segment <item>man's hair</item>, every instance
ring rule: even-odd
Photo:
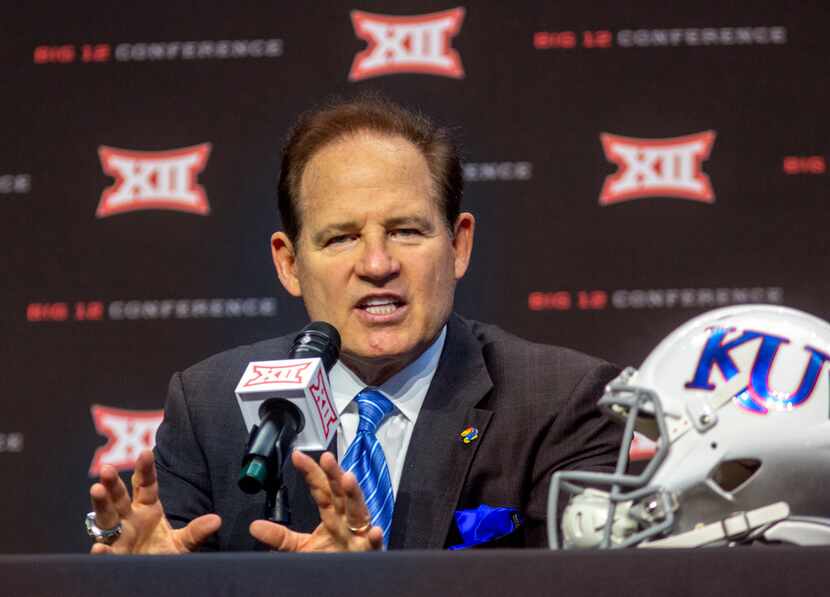
[[[372,94],[349,99],[333,99],[322,106],[303,113],[290,132],[283,151],[278,192],[278,203],[283,228],[292,243],[296,244],[302,225],[300,216],[299,193],[303,172],[313,155],[329,144],[362,132],[372,132],[387,136],[401,137],[417,147],[426,160],[437,195],[435,199],[442,210],[450,232],[459,213],[463,191],[463,179],[459,152],[447,129],[438,127],[426,116],[412,111],[380,95]]]

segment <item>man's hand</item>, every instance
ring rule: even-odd
[[[111,529],[121,522],[122,532],[112,545],[96,543],[89,552],[93,554],[176,554],[191,552],[220,528],[221,520],[217,514],[204,515],[192,520],[185,528],[174,530],[166,519],[158,493],[158,486],[153,455],[151,451],[147,450],[141,453],[136,461],[132,479],[133,493],[131,499],[126,487],[114,467],[106,465],[101,468],[100,482],[90,487],[90,496],[96,516],[96,525],[102,529]]]
[[[383,542],[383,533],[380,527],[370,525],[370,516],[356,478],[352,473],[344,473],[331,453],[323,452],[319,465],[310,457],[295,450],[291,457],[295,468],[302,473],[320,512],[321,523],[311,534],[295,532],[281,525],[263,520],[251,522],[250,532],[256,539],[278,551],[305,552],[367,551],[381,549]],[[351,531],[355,529],[367,528],[360,531]]]

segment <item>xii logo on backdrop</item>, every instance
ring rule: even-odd
[[[90,476],[100,475],[101,465],[108,464],[121,471],[132,470],[136,459],[141,451],[154,448],[155,442],[155,435],[163,417],[163,410],[140,411],[119,409],[98,405],[92,405],[91,412],[96,431],[100,435],[105,436],[108,440],[106,444],[96,449],[89,471]]]
[[[379,76],[398,73],[417,73],[459,78],[465,76],[459,53],[451,47],[451,40],[460,30],[465,13],[464,8],[458,7],[447,11],[411,16],[398,16],[375,14],[355,10],[350,13],[355,34],[368,43],[368,47],[355,56],[348,79],[354,81]]]
[[[205,167],[211,148],[210,142],[193,146],[163,151],[137,151],[104,146],[99,147],[99,156],[104,173],[115,178],[115,184],[103,190],[95,217],[101,218],[132,211],[151,209],[172,210],[205,215],[210,211],[204,188],[197,183],[197,176]]]
[[[702,170],[702,165],[709,157],[716,135],[715,131],[709,130],[684,136],[658,139],[632,138],[606,133],[600,135],[602,146],[607,160],[618,165],[618,171],[606,178],[599,199],[600,206],[646,197],[671,197],[713,204],[715,197],[709,178]]]

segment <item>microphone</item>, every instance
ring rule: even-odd
[[[324,322],[311,322],[296,336],[290,354],[290,359],[249,363],[236,388],[236,397],[250,434],[243,460],[238,486],[246,493],[253,494],[265,489],[270,492],[278,491],[282,484],[282,466],[293,446],[300,450],[325,451],[334,436],[338,421],[337,411],[332,398],[327,373],[337,360],[340,349],[340,335],[334,327]]]

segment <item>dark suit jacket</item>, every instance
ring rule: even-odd
[[[621,431],[597,411],[595,404],[604,386],[618,373],[616,367],[569,349],[531,343],[509,334],[495,326],[451,316],[442,356],[414,428],[397,494],[389,548],[441,548],[460,542],[453,515],[456,509],[474,508],[482,504],[517,508],[525,521],[516,531],[496,543],[500,546],[546,546],[546,503],[551,473],[560,469],[608,468],[615,465]],[[198,515],[215,512],[222,516],[223,525],[209,549],[257,549],[257,543],[248,533],[249,522],[263,516],[264,494],[249,496],[236,487],[247,434],[233,391],[248,362],[286,358],[294,335],[290,335],[219,353],[173,376],[155,451],[162,503],[173,526],[181,526]],[[293,512],[292,528],[310,532],[319,522],[319,515],[301,477],[290,466],[284,474]],[[459,433],[469,425],[479,429],[478,440],[464,444]]]

